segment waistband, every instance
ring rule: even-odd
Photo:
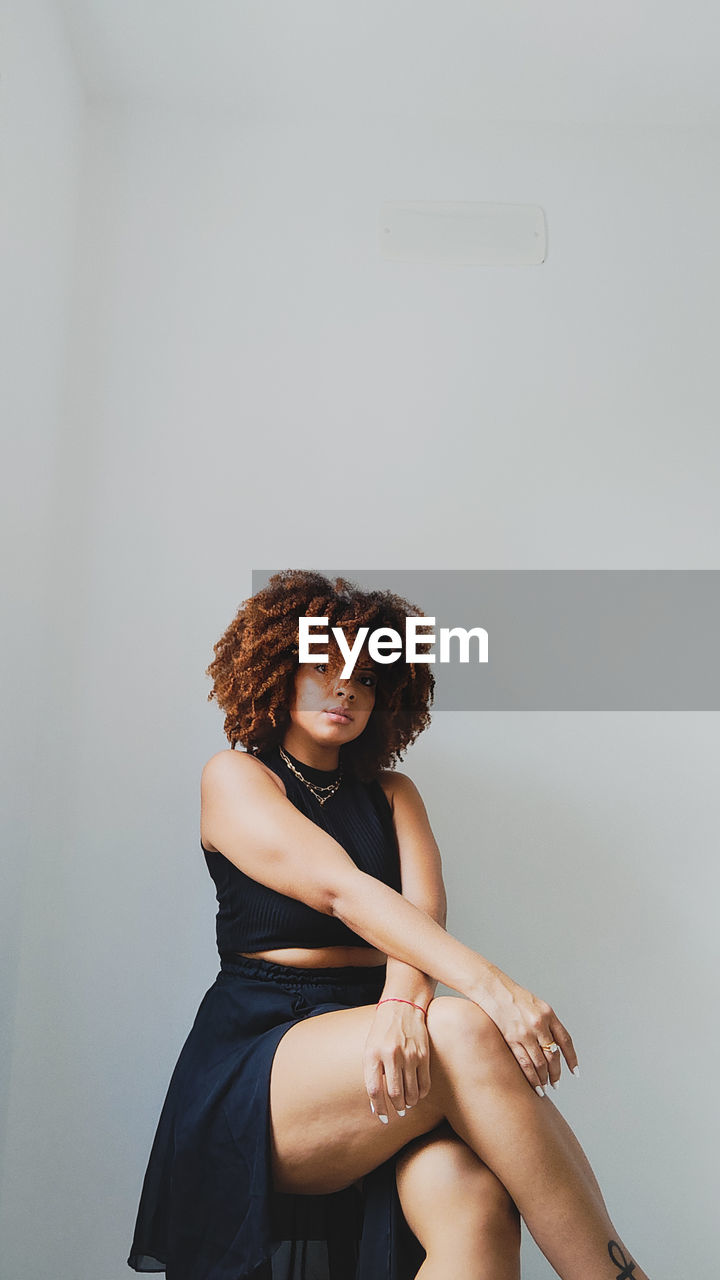
[[[250,958],[237,954],[225,953],[220,955],[220,971],[262,979],[300,985],[354,985],[379,984],[385,980],[387,965],[359,966],[312,967],[292,966],[259,958]]]

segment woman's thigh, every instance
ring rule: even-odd
[[[401,1118],[387,1098],[387,1126],[372,1114],[363,1076],[363,1052],[376,1007],[369,1005],[317,1014],[293,1025],[282,1037],[275,1052],[270,1079],[270,1108],[273,1178],[276,1191],[320,1195],[347,1187],[397,1152],[411,1140],[435,1128],[444,1118],[442,1100],[432,1084],[433,1043],[431,1039],[431,1091]],[[469,1003],[452,997],[441,997],[458,1005]]]

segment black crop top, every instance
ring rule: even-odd
[[[221,853],[205,849],[201,843],[207,866],[217,890],[216,941],[220,956],[237,951],[248,952],[294,947],[315,948],[327,946],[371,946],[340,920],[252,879]],[[339,788],[322,806],[306,785],[295,776],[282,759],[278,746],[259,753],[258,758],[282,779],[289,799],[297,809],[338,841],[360,869],[401,892],[399,854],[390,804],[378,781],[362,782],[345,772]],[[312,768],[286,752],[298,769],[313,782],[326,784],[338,776],[339,768],[331,771]]]

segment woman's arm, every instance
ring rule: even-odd
[[[425,972],[478,1004],[497,1025],[532,1087],[539,1088],[538,1068],[545,1070],[547,1066],[543,1045],[557,1044],[572,1071],[577,1067],[577,1059],[571,1037],[551,1006],[517,983],[495,965],[448,933],[427,915],[382,882],[356,868],[354,873],[339,873],[332,896],[332,913],[376,947]]]
[[[417,789],[409,777],[396,771],[384,771],[378,779],[391,807],[399,854],[402,895],[445,929],[447,913],[447,900],[442,871],[441,855],[433,834],[425,807]],[[387,961],[386,981],[381,998],[396,997],[427,1007],[434,996],[437,980],[425,972],[390,955]]]
[[[387,960],[385,985],[369,1030],[363,1053],[363,1073],[372,1108],[380,1122],[389,1123],[384,1105],[374,1106],[385,1095],[400,1117],[430,1092],[431,1084],[430,1052],[427,1023],[417,1006],[427,1011],[435,993],[436,979],[417,967],[390,955]],[[391,808],[400,864],[402,896],[444,928],[446,921],[446,897],[439,851],[422,801],[412,781],[400,772],[388,771],[380,774],[379,781]]]

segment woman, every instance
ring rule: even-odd
[[[421,611],[389,592],[365,592],[315,573],[286,571],[245,603],[217,645],[210,673],[231,747],[211,757],[202,774],[201,845],[219,897],[216,929],[221,972],[205,995],[171,1078],[148,1162],[128,1265],[139,1271],[165,1270],[168,1280],[384,1280],[518,1280],[521,1217],[562,1280],[648,1280],[614,1229],[588,1160],[545,1090],[560,1078],[561,1059],[578,1072],[572,1039],[552,1008],[444,930],[445,898],[439,854],[421,797],[409,777],[389,768],[428,723],[434,682],[427,663],[376,663],[364,647],[349,677],[333,642],[326,663],[298,661],[298,619],[324,617],[352,644],[360,627],[404,629],[405,618]],[[433,997],[439,980],[463,997]]]

